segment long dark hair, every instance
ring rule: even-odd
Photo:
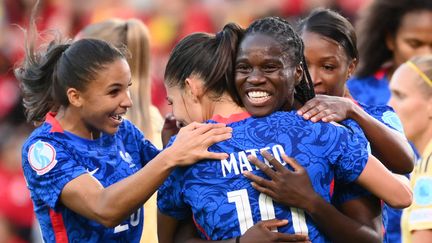
[[[388,35],[395,36],[400,26],[402,18],[408,13],[415,11],[424,10],[432,11],[432,0],[376,0],[371,3],[371,5],[362,12],[358,21],[357,29],[358,39],[358,47],[360,60],[356,75],[360,77],[364,77],[372,75],[380,69],[384,63],[392,59],[393,57],[393,52],[389,50],[386,44],[386,36]]]
[[[196,75],[204,80],[204,86],[205,92],[210,91],[214,95],[216,99],[222,95],[227,90],[233,99],[238,104],[242,104],[239,98],[236,94],[235,88],[232,84],[234,79],[235,74],[234,69],[237,51],[237,47],[243,33],[243,29],[235,24],[231,23],[224,26],[222,31],[214,35],[206,33],[196,33],[189,35],[181,40],[172,51],[166,67],[164,77],[165,83],[168,87],[179,86],[182,90],[185,86],[185,80],[192,75]]]
[[[105,65],[125,56],[122,51],[103,41],[94,39],[83,39],[75,42],[55,40],[50,43],[46,51],[36,51],[35,43],[38,36],[35,25],[35,16],[37,5],[36,5],[31,15],[29,29],[26,34],[26,38],[25,59],[14,71],[16,77],[20,82],[23,95],[23,99],[26,115],[28,121],[39,122],[44,121],[47,112],[56,110],[61,106],[68,107],[69,101],[66,92],[68,88],[75,88],[79,90],[85,90],[88,83],[96,79],[99,71],[103,69]]]

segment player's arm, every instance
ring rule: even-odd
[[[397,208],[404,208],[409,206],[412,202],[412,192],[409,184],[409,180],[405,176],[394,174],[385,168],[383,164],[378,161],[373,155],[369,155],[367,163],[364,169],[357,179],[357,183],[369,191],[392,207]]]
[[[411,242],[414,243],[432,243],[432,229],[427,229],[425,230],[417,230],[411,231]]]
[[[395,173],[406,174],[412,171],[415,160],[415,156],[413,151],[406,139],[403,135],[382,123],[370,115],[350,99],[341,97],[322,95],[318,95],[310,100],[302,107],[297,112],[305,118],[315,122],[321,120],[325,122],[340,121],[350,118],[356,121],[362,129],[371,145],[373,153],[385,166]]]
[[[267,152],[263,150],[262,154],[273,166],[274,170],[253,156],[249,156],[249,160],[272,179],[268,181],[264,178],[245,171],[244,175],[252,181],[252,186],[259,191],[268,195],[278,202],[288,206],[292,206],[300,208],[307,212],[321,231],[334,242],[381,242],[381,232],[380,223],[376,217],[380,212],[379,204],[374,204],[367,200],[363,200],[347,205],[345,209],[349,216],[355,217],[355,220],[341,213],[331,204],[326,201],[314,191],[306,170],[293,159],[282,154],[282,159],[294,168],[294,172],[286,168]],[[350,211],[354,207],[358,207],[359,213],[355,214]]]
[[[181,129],[176,139],[172,145],[159,154],[136,173],[106,188],[105,188],[93,177],[87,173],[77,177],[66,184],[61,193],[60,197],[61,203],[75,212],[88,218],[96,221],[107,227],[113,227],[117,225],[133,212],[143,205],[163,182],[167,178],[169,174],[176,166],[187,165],[204,158],[223,159],[228,155],[221,153],[212,153],[207,150],[209,146],[215,143],[231,137],[231,129],[222,124],[202,124],[194,123]]]
[[[176,229],[179,227],[179,221],[178,221],[174,218],[166,215],[162,213],[158,210],[157,213],[157,228],[158,242],[161,243],[170,243],[177,242],[179,241],[174,241],[175,237],[177,231],[181,232],[182,231]],[[194,234],[188,228],[184,228],[182,232],[186,235],[185,238],[189,237],[189,235]]]

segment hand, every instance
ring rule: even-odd
[[[168,113],[165,117],[165,118],[161,134],[161,136],[163,147],[166,147],[171,137],[178,133],[180,129],[177,125],[177,122],[173,114],[172,113]]]
[[[167,149],[172,156],[173,154],[175,166],[184,166],[192,164],[203,159],[212,159],[219,160],[228,158],[228,154],[224,153],[219,153],[209,152],[207,148],[216,143],[228,139],[232,137],[232,128],[228,127],[224,124],[220,123],[216,124],[207,124],[194,122],[182,128],[181,128],[173,144]]]
[[[313,198],[319,195],[314,190],[311,184],[307,171],[299,164],[294,159],[289,157],[284,154],[282,156],[283,160],[291,166],[295,170],[292,171],[285,167],[270,154],[266,151],[262,151],[261,153],[264,157],[273,167],[273,169],[258,159],[254,156],[248,156],[249,160],[268,176],[272,179],[268,180],[262,177],[256,175],[248,171],[243,172],[244,176],[252,181],[252,185],[256,190],[269,196],[274,200],[287,206],[291,206],[299,208],[306,209],[311,202],[314,202]]]
[[[306,102],[306,104],[297,111],[297,114],[303,116],[304,119],[314,122],[320,121],[327,122],[335,121],[336,122],[344,120],[351,117],[351,113],[353,112],[353,108],[356,104],[351,100],[347,98],[334,96],[322,95],[317,95],[316,97]]]
[[[256,224],[247,230],[244,235],[240,237],[240,243],[251,243],[274,242],[310,242],[307,235],[303,235],[287,234],[276,232],[270,231],[274,228],[280,227],[285,225],[289,222],[286,220],[270,219],[270,220],[261,221]]]

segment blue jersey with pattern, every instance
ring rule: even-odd
[[[400,120],[394,111],[391,107],[386,105],[376,106],[375,105],[371,106],[359,104],[367,113],[376,119],[390,128],[403,134],[404,134],[402,124]],[[365,189],[364,189],[359,185],[355,183],[345,184],[335,182],[334,193],[332,199],[333,204],[341,204],[347,201],[359,198],[365,196],[372,194]],[[350,119],[341,122],[353,129],[354,133],[360,136],[364,136],[362,129],[359,124]],[[370,152],[370,147],[368,144],[368,151]],[[366,139],[366,137],[363,138]]]
[[[135,173],[158,154],[158,150],[148,141],[144,137],[140,131],[128,121],[124,120],[114,135],[103,134],[100,138],[93,140],[85,139],[63,130],[52,114],[48,114],[46,121],[43,125],[34,130],[23,146],[22,154],[23,162],[22,166],[34,206],[35,213],[40,224],[42,234],[45,242],[139,242],[142,233],[144,212],[142,206],[115,228],[107,228],[72,211],[63,205],[59,199],[64,186],[69,182],[84,173],[88,173],[101,183],[105,188]]]
[[[382,214],[382,220],[385,231],[383,242],[400,242],[401,238],[400,227],[400,222],[402,210],[393,208],[384,203]],[[360,104],[361,107],[370,115],[388,127],[402,134],[404,134],[402,123],[399,118],[391,107],[386,105],[370,105]],[[359,185],[354,183],[346,184],[341,184],[335,183],[334,194],[332,201],[334,204],[338,204],[361,197],[372,194]],[[362,131],[361,127],[356,123],[351,123],[349,126],[358,131]]]
[[[386,75],[386,70],[381,70],[374,75],[362,78],[354,77],[347,81],[347,86],[353,98],[361,103],[369,105],[387,105],[390,99],[391,93],[389,87],[389,81]]]
[[[266,117],[256,118],[251,117],[228,124],[233,130],[233,135],[231,139],[218,143],[210,147],[210,151],[229,153],[229,158],[225,160],[205,160],[188,167],[175,169],[158,191],[158,205],[160,212],[180,220],[189,218],[193,216],[198,228],[202,230],[201,237],[213,240],[219,240],[232,238],[244,234],[246,230],[261,220],[276,218],[289,220],[288,226],[278,228],[278,232],[308,234],[313,243],[327,242],[326,238],[317,228],[309,216],[299,209],[278,204],[269,197],[256,191],[251,185],[249,180],[242,175],[242,171],[248,170],[260,176],[267,176],[246,160],[248,155],[254,155],[261,159],[260,150],[268,150],[277,160],[282,161],[281,154],[285,153],[289,156],[293,157],[307,170],[315,191],[328,201],[330,200],[330,184],[334,177],[343,183],[349,183],[355,181],[364,168],[368,158],[368,152],[364,149],[366,141],[359,140],[345,127],[321,122],[315,123],[305,120],[294,112],[276,112]]]

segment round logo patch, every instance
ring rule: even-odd
[[[48,143],[39,140],[30,147],[28,155],[28,159],[32,169],[36,171],[38,175],[42,175],[46,173],[52,169],[56,164],[57,163],[56,156],[56,152],[53,146]]]
[[[432,204],[432,178],[430,177],[420,177],[416,182],[414,186],[414,190],[413,195],[414,193],[414,199],[415,203],[421,206],[425,206],[430,205]]]

